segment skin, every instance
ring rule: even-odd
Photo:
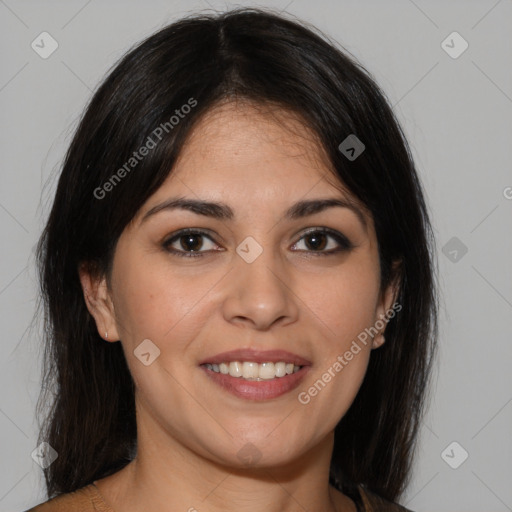
[[[298,200],[318,198],[354,198],[333,179],[324,157],[310,132],[299,121],[281,110],[271,115],[246,103],[225,103],[212,110],[195,126],[172,173],[122,233],[115,251],[111,286],[81,266],[80,277],[86,302],[102,338],[108,332],[107,342],[121,341],[136,388],[138,451],[136,459],[118,473],[97,482],[103,497],[115,510],[196,511],[356,511],[353,501],[327,484],[334,428],[351,405],[363,381],[371,353],[385,341],[378,333],[306,406],[298,402],[297,394],[313,385],[351,345],[358,334],[381,318],[393,303],[396,287],[381,290],[377,240],[371,216],[363,209],[366,228],[351,209],[336,207],[293,221],[283,219],[284,211]],[[207,356],[238,348],[283,349],[301,355],[313,363],[300,387],[275,399],[260,402],[237,398],[213,383],[198,365]],[[184,210],[162,211],[141,222],[142,216],[154,206],[174,196],[228,203],[235,213],[234,221],[215,219]],[[208,229],[211,236],[197,239],[202,258],[177,257],[162,247],[162,243],[181,228]],[[339,246],[329,235],[317,253],[303,233],[309,228],[328,227],[345,235],[355,247],[329,256],[317,255]],[[237,247],[248,235],[254,238],[264,250],[254,262],[248,263],[235,252]],[[160,356],[147,367],[132,352],[146,338],[160,348]],[[249,442],[262,457],[250,466],[236,453]],[[191,252],[177,240],[171,247]]]

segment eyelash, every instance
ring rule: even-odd
[[[309,235],[318,233],[327,235],[331,237],[339,244],[338,248],[327,251],[307,251],[301,250],[298,252],[309,252],[316,256],[330,256],[352,249],[354,246],[345,236],[338,232],[327,228],[313,228],[302,235],[300,239],[296,243]],[[210,235],[204,231],[188,228],[177,232],[163,242],[162,245],[165,250],[173,255],[188,258],[201,257],[206,253],[211,251],[191,252],[179,250],[170,248],[170,245],[184,236],[188,235],[203,236],[207,238],[217,245]]]

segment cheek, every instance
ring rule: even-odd
[[[145,339],[150,339],[161,351],[162,361],[168,358],[171,365],[176,356],[186,350],[188,343],[196,337],[210,317],[215,306],[211,299],[214,287],[221,277],[215,273],[204,273],[199,276],[188,272],[173,270],[170,264],[164,262],[156,264],[154,258],[135,255],[128,260],[118,262],[115,300],[116,314],[120,336],[127,351],[132,350]]]
[[[316,282],[324,286],[309,287],[303,291],[308,298],[307,307],[314,312],[314,320],[324,334],[322,356],[308,382],[309,388],[300,390],[305,393],[299,401],[306,406],[307,402],[316,407],[319,414],[334,426],[340,417],[344,415],[356,396],[365,376],[371,352],[371,339],[365,330],[374,324],[374,317],[380,286],[378,269],[373,258],[364,256],[354,260],[336,275],[331,274],[328,280],[322,279]]]
[[[305,408],[303,413],[309,412],[321,421],[321,428],[313,421],[312,432],[326,432],[334,428],[339,421],[346,413],[352,404],[365,377],[371,352],[370,337],[361,342],[357,337],[366,327],[369,316],[362,308],[351,309],[347,306],[345,312],[340,314],[341,318],[338,322],[336,339],[325,344],[323,354],[307,382],[307,386],[301,388],[297,397],[299,403]]]
[[[302,289],[302,296],[306,305],[305,310],[312,312],[312,321],[316,323],[326,339],[340,350],[366,328],[373,324],[380,286],[378,275],[373,266],[362,261],[341,269],[339,273],[331,273],[324,278],[315,279],[315,283],[307,283]]]
[[[133,258],[120,263],[117,268],[116,301],[116,318],[125,356],[137,389],[152,409],[158,410],[164,397],[167,404],[163,411],[173,408],[194,407],[193,401],[189,403],[189,394],[180,392],[180,382],[184,382],[190,376],[190,369],[183,364],[188,346],[195,337],[209,317],[206,307],[209,301],[199,301],[212,285],[202,279],[186,278],[171,272],[163,265],[151,265],[142,259]],[[150,363],[146,366],[136,355],[144,352],[137,349],[144,340],[150,340],[151,344],[146,343],[144,351],[150,353],[149,359]],[[174,393],[169,394],[169,389],[176,389]]]
[[[187,288],[182,287],[180,279],[173,279],[172,275],[166,273],[164,267],[155,265],[139,255],[133,255],[130,259],[118,259],[114,276],[116,293],[114,298],[115,302],[116,318],[125,334],[123,341],[128,339],[142,336],[143,338],[152,336],[160,338],[181,318],[185,315],[190,301],[189,297],[190,293]]]

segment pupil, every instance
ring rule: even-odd
[[[193,235],[188,234],[181,237],[182,243],[182,247],[187,250],[196,251],[200,249],[202,244],[199,242],[200,236],[201,235]],[[193,242],[195,241],[196,243]]]
[[[318,249],[322,249],[325,247],[326,235],[322,233],[316,233],[318,234],[309,235],[306,239],[306,243],[309,249],[318,250]],[[308,243],[309,239],[313,241],[313,243]]]
[[[309,235],[306,239],[306,244],[310,250],[320,250],[324,248],[326,244],[326,238],[325,234],[317,233],[318,234]],[[186,249],[186,250],[197,251],[201,248],[200,235],[185,235],[181,237],[182,243],[182,247]]]

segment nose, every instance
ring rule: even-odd
[[[298,317],[298,296],[294,293],[291,274],[279,258],[275,257],[270,249],[265,249],[255,260],[250,263],[237,255],[234,262],[235,267],[230,274],[229,280],[230,284],[227,288],[223,306],[223,313],[226,321],[259,330],[267,330],[278,324],[282,326],[295,322]]]

